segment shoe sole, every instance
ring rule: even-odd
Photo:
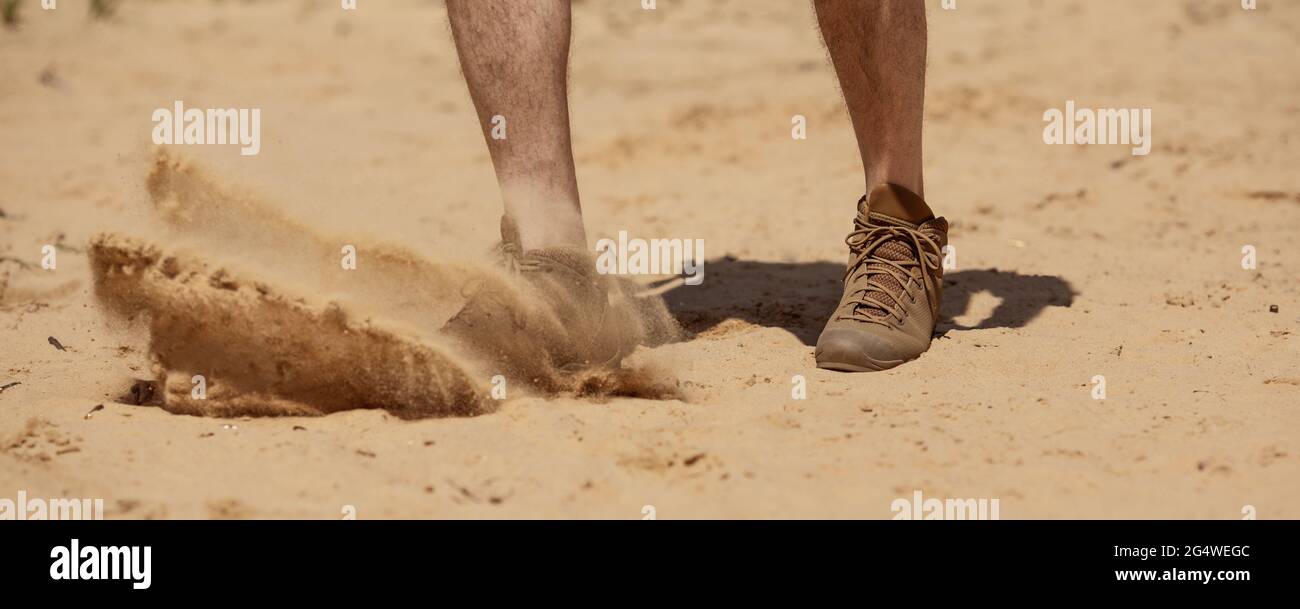
[[[817,361],[817,368],[841,372],[874,372],[883,371],[892,368],[912,360],[895,360],[879,361],[869,358],[865,358],[870,365],[864,366],[851,363],[836,361]]]

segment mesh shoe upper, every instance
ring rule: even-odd
[[[946,244],[947,221],[942,218],[935,218],[918,226],[880,214],[866,213],[865,204],[860,204],[859,214],[855,221],[855,229],[846,240],[850,248],[850,257],[845,278],[846,289],[852,287],[835,315],[866,322],[887,322],[890,317],[897,319],[906,311],[903,298],[906,294],[905,284],[916,282],[927,292],[933,314],[938,311],[940,293],[938,288],[942,273],[942,249]]]

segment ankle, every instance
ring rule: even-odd
[[[920,224],[934,218],[935,215],[923,198],[916,192],[907,187],[894,183],[881,183],[872,186],[867,192],[869,212],[882,214],[916,224]]]
[[[521,248],[526,251],[550,247],[565,246],[586,248],[586,239],[581,214],[571,207],[563,206],[551,206],[549,210],[529,210],[507,209],[506,213],[514,222],[517,229]]]
[[[569,246],[586,247],[586,236],[580,206],[575,193],[553,188],[521,188],[507,183],[503,188],[504,212],[514,223],[517,228],[521,247],[525,250],[559,246]]]

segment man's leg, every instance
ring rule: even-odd
[[[938,315],[942,286],[941,252],[947,241],[947,222],[935,217],[924,200],[921,151],[926,51],[926,25],[924,0],[813,0],[818,20],[849,110],[864,167],[866,194],[859,202],[853,230],[847,239],[850,251],[841,301],[819,338],[815,357],[820,368],[844,371],[884,370],[918,357],[929,348]]]
[[[443,326],[442,332],[470,352],[478,353],[505,376],[535,387],[558,390],[571,380],[564,371],[615,364],[632,349],[630,333],[620,332],[620,315],[610,313],[606,282],[598,275],[587,245],[580,207],[570,135],[567,99],[567,68],[571,27],[570,0],[447,0],[449,19],[465,78],[483,129],[504,202],[503,245],[518,245],[522,251],[508,251],[512,267],[534,292],[525,306],[514,293],[500,291],[501,285],[485,281],[468,298],[464,307]],[[499,137],[503,119],[505,138]]]
[[[901,186],[923,198],[922,157],[922,123],[927,37],[924,0],[813,0],[818,21],[850,113],[865,171],[865,193],[885,183]],[[929,209],[873,209],[916,222],[926,220]]]
[[[563,245],[586,247],[570,136],[567,97],[567,65],[571,32],[570,0],[447,0],[450,23],[463,70],[484,133],[503,198],[506,215],[515,221],[524,250]],[[503,118],[505,139],[493,139],[493,130],[501,131],[493,117]]]

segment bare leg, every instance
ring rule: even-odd
[[[821,31],[836,71],[854,127],[865,172],[865,193],[885,183],[901,186],[923,197],[922,154],[922,124],[927,36],[924,0],[813,0]],[[926,220],[929,209],[891,209],[878,211],[913,221]]]
[[[570,0],[447,0],[448,15],[462,67],[484,133],[503,198],[506,215],[516,220],[524,249],[563,245],[586,247],[570,136],[567,97],[567,67],[571,29]],[[500,118],[504,119],[504,139],[493,138],[494,130],[500,134]]]

